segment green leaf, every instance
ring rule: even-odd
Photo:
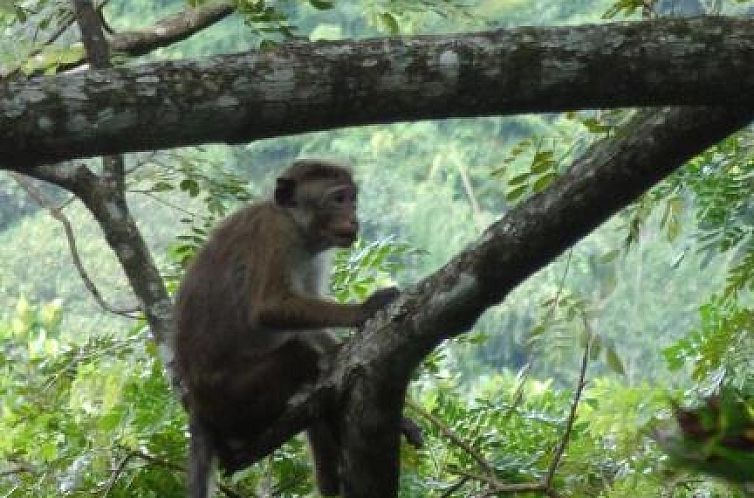
[[[334,5],[332,0],[309,0],[310,5],[319,10],[327,10],[332,9]]]
[[[552,173],[548,173],[540,177],[533,183],[532,187],[532,191],[536,193],[545,190],[554,180],[558,178],[558,175],[553,172]]]
[[[39,453],[41,458],[46,462],[50,462],[56,458],[58,454],[57,445],[53,442],[48,441],[42,443],[39,449]]]
[[[529,189],[528,185],[522,185],[510,191],[506,195],[506,199],[510,202],[516,201],[520,198],[526,193],[527,193]]]
[[[259,47],[260,51],[269,51],[274,49],[278,47],[279,44],[276,41],[268,39],[263,39],[260,43]]]
[[[590,360],[594,361],[598,359],[600,354],[602,350],[602,340],[599,334],[595,334],[592,340],[590,352]]]
[[[602,255],[597,258],[598,263],[607,263],[611,262],[616,259],[619,254],[620,254],[620,250],[618,249],[613,249]]]
[[[625,370],[622,361],[615,350],[613,346],[606,347],[605,355],[605,359],[607,364],[610,369],[617,373],[621,375],[625,375]]]
[[[99,429],[106,432],[111,432],[118,428],[121,422],[122,417],[120,413],[115,412],[111,412],[101,417],[100,417],[97,424]]]
[[[543,173],[552,169],[555,163],[553,159],[553,151],[548,150],[546,151],[541,151],[536,153],[532,161],[531,172],[535,174],[539,174]]]
[[[174,190],[175,186],[170,183],[163,181],[155,183],[150,190],[153,192],[161,192]]]
[[[538,324],[530,330],[529,335],[531,337],[535,337],[540,335],[544,333],[546,329],[544,325],[545,324]]]
[[[583,348],[587,346],[593,338],[593,335],[590,330],[586,327],[582,327],[580,330],[579,339],[579,345]]]
[[[27,16],[25,11],[22,7],[18,6],[15,7],[16,16],[19,22],[24,23],[27,21]]]
[[[610,132],[611,126],[605,124],[595,118],[588,118],[582,121],[582,123],[587,129],[590,133],[597,134],[604,134]]]
[[[57,62],[60,64],[70,64],[75,63],[81,61],[84,57],[84,47],[82,43],[77,43],[71,46],[62,49],[58,49],[56,53],[57,57]]]
[[[512,186],[520,184],[527,183],[528,180],[530,176],[531,176],[529,172],[527,172],[515,176],[511,178],[508,182],[508,186]]]
[[[388,30],[391,35],[396,35],[400,33],[400,28],[396,19],[390,12],[384,12],[378,16],[382,23]]]
[[[190,178],[186,178],[180,182],[180,189],[183,191],[188,193],[191,197],[195,197],[199,194],[200,188],[196,180]]]

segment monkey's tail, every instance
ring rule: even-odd
[[[191,415],[189,424],[190,440],[189,450],[188,479],[188,494],[190,498],[208,498],[211,494],[213,484],[212,480],[214,464],[214,454],[212,442],[209,432]]]

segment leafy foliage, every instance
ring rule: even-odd
[[[657,430],[656,437],[678,465],[686,466],[708,474],[717,475],[742,484],[754,482],[752,471],[754,467],[754,397],[729,389],[723,389],[720,394],[706,399],[704,403],[691,408],[676,408],[675,415],[678,425],[678,432],[671,429]]]
[[[710,381],[713,392],[720,386],[735,386],[742,388],[754,389],[754,374],[750,367],[754,358],[754,343],[751,335],[753,315],[751,309],[739,308],[736,304],[717,298],[700,308],[701,328],[693,331],[663,352],[671,369],[677,370],[688,364],[693,365],[692,377],[699,382]]]
[[[368,243],[361,239],[356,242],[352,249],[339,251],[335,255],[333,272],[330,286],[334,296],[340,301],[346,301],[350,298],[355,298],[361,301],[376,289],[394,285],[391,277],[404,268],[411,257],[420,256],[422,252],[412,248],[406,243],[397,242],[393,237],[383,239]]]
[[[172,469],[183,459],[185,448],[183,433],[184,418],[180,406],[165,386],[165,377],[152,345],[145,340],[143,326],[135,327],[125,338],[100,337],[91,339],[80,345],[61,339],[58,327],[62,312],[58,302],[36,306],[20,298],[12,321],[0,325],[3,348],[0,354],[0,395],[3,407],[0,418],[0,452],[4,474],[0,484],[5,496],[30,496],[77,495],[108,492],[113,496],[132,496],[126,490],[134,479],[142,480],[145,489],[150,489],[149,482],[157,482],[166,494],[179,494],[183,488],[182,479]]]
[[[575,385],[574,365],[585,345],[591,343],[590,374],[555,482],[556,489],[569,496],[744,496],[739,488],[706,477],[708,473],[739,481],[751,467],[750,452],[729,447],[727,440],[750,442],[753,346],[750,297],[754,284],[754,247],[752,243],[752,134],[747,130],[708,150],[514,293],[466,334],[433,352],[413,378],[412,398],[430,417],[411,413],[425,422],[427,448],[403,448],[402,496],[468,496],[488,490],[492,479],[508,483],[533,483],[546,474],[565,428]],[[396,124],[269,140],[238,147],[207,147],[129,157],[129,199],[159,258],[167,248],[165,274],[171,288],[214,224],[236,206],[256,196],[275,167],[301,156],[353,158],[364,190],[365,237],[353,250],[337,253],[331,289],[338,300],[360,300],[376,287],[414,281],[443,262],[513,205],[547,188],[594,140],[618,134],[630,110],[521,117]],[[0,487],[2,496],[183,496],[186,418],[167,385],[143,324],[127,327],[80,306],[89,297],[82,291],[70,291],[51,232],[35,209],[11,209],[22,197],[11,188],[3,189],[3,248],[31,239],[26,249],[4,252],[0,291],[6,301],[30,290],[31,302],[22,298],[0,321]],[[149,56],[156,58],[243,50],[260,44],[300,39],[359,37],[381,34],[434,33],[519,24],[595,21],[599,18],[662,14],[666,2],[575,0],[570,2],[374,0],[357,4],[319,0],[275,2],[237,1],[241,16]],[[58,40],[54,35],[73,21],[68,0],[0,1],[0,76],[43,70],[51,73],[82,55],[69,32]],[[296,438],[261,463],[220,482],[242,495],[307,496],[314,491],[304,441]],[[104,11],[117,29],[137,29],[183,2],[111,1]],[[681,429],[656,443],[649,433],[659,425],[673,422],[672,400],[683,390],[720,401],[674,411]],[[100,248],[86,258],[109,286],[119,281]],[[717,1],[724,12],[743,12],[747,6]],[[100,232],[81,230],[88,247]],[[157,217],[156,204],[172,213]],[[88,221],[76,214],[77,228]]]

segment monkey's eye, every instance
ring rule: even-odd
[[[355,193],[349,190],[342,190],[340,191],[333,192],[329,199],[332,204],[338,206],[342,206],[347,203],[356,204],[356,197]]]

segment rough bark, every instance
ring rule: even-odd
[[[605,141],[592,148],[566,175],[541,194],[533,197],[489,228],[475,244],[457,256],[442,269],[412,288],[390,308],[389,313],[351,342],[341,357],[345,362],[338,373],[339,383],[349,394],[344,405],[344,451],[349,497],[396,496],[398,482],[397,459],[385,463],[377,457],[387,454],[397,455],[398,431],[395,418],[400,416],[401,386],[408,382],[410,373],[427,353],[445,339],[466,331],[486,308],[501,301],[513,288],[692,156],[745,125],[754,117],[754,112],[746,108],[710,108],[700,107],[641,112],[619,138]],[[383,437],[371,437],[379,427]]]
[[[37,177],[51,179],[77,193],[98,217],[110,245],[115,248],[138,295],[153,295],[146,314],[158,323],[169,323],[170,301],[160,299],[151,283],[158,280],[133,258],[134,224],[126,209],[103,193],[104,184],[84,167],[35,166],[46,161],[100,154],[212,141],[235,141],[339,126],[414,119],[660,103],[750,102],[754,34],[746,34],[751,20],[699,19],[573,28],[526,28],[473,35],[285,46],[277,51],[215,58],[200,62],[174,62],[33,80],[0,86],[0,167],[33,170]],[[734,108],[698,107],[644,111],[620,135],[596,145],[547,191],[530,199],[493,226],[474,244],[434,274],[413,287],[356,335],[341,352],[335,369],[311,395],[294,398],[288,411],[249,448],[250,458],[260,458],[301,429],[324,404],[339,403],[347,498],[396,496],[398,480],[398,428],[403,398],[411,371],[441,340],[465,332],[486,308],[502,300],[511,289],[694,154],[746,124],[754,115],[744,104]]]
[[[235,11],[233,2],[222,1],[212,2],[195,7],[188,7],[184,10],[161,19],[151,26],[143,29],[113,33],[107,38],[107,46],[120,54],[131,56],[144,55],[154,50],[186,39],[230,15]],[[68,71],[81,66],[87,62],[87,58],[83,56],[77,60],[68,61],[56,67],[58,72]],[[51,45],[69,28],[73,20],[63,24],[47,41],[43,46]],[[97,10],[97,21],[101,25],[104,20],[99,16],[105,2],[101,2]],[[29,53],[29,57],[33,57],[44,50],[41,46]],[[11,71],[8,76],[18,76],[20,68]],[[37,76],[43,74],[43,69],[31,74]]]
[[[162,19],[150,27],[142,30],[126,31],[114,34],[110,39],[110,47],[115,52],[125,53],[130,56],[144,55],[158,48],[165,47],[183,40],[223,19],[233,13],[235,9],[233,2],[225,1],[218,1],[201,5],[194,8],[190,7],[180,12]]]
[[[131,287],[138,298],[142,309],[158,344],[165,347],[171,336],[171,312],[172,304],[165,289],[164,284],[150,253],[126,204],[124,196],[116,195],[107,179],[100,178],[83,166],[78,166],[67,175],[68,181],[61,181],[53,177],[45,178],[69,189],[79,197],[95,217],[103,231],[108,245],[113,249],[121,264]],[[163,358],[172,358],[172,355],[163,354]],[[34,174],[44,179],[45,175]]]
[[[286,44],[274,50],[188,61],[173,61],[10,82],[0,85],[0,162],[21,172],[34,164],[127,151],[146,150],[210,142],[245,142],[259,138],[337,127],[408,120],[643,105],[749,103],[754,96],[754,21],[741,19],[701,18],[558,28],[520,28],[475,34],[411,37],[376,40]]]
[[[155,340],[160,347],[161,356],[171,380],[175,385],[178,380],[172,367],[172,304],[164,283],[138,227],[131,216],[125,196],[125,169],[123,155],[109,155],[102,158],[103,164],[101,176],[96,175],[83,166],[79,168],[78,180],[70,188],[81,199],[97,220],[109,245],[116,255],[137,298]],[[111,67],[109,47],[105,38],[100,19],[91,0],[74,0],[74,10],[80,30],[86,54],[91,66],[98,69]]]
[[[340,352],[335,369],[310,396],[294,400],[284,415],[260,437],[255,446],[249,449],[249,459],[259,459],[300,430],[307,418],[333,399],[339,401],[347,498],[391,497],[397,495],[399,424],[405,390],[411,373],[424,356],[444,340],[467,331],[488,307],[501,301],[512,289],[689,158],[754,120],[754,111],[745,108],[689,107],[644,111],[635,116],[618,137],[605,139],[594,146],[561,178],[545,191],[530,198],[487,229],[480,239],[454,258],[440,270],[404,292],[402,296],[363,328]]]

